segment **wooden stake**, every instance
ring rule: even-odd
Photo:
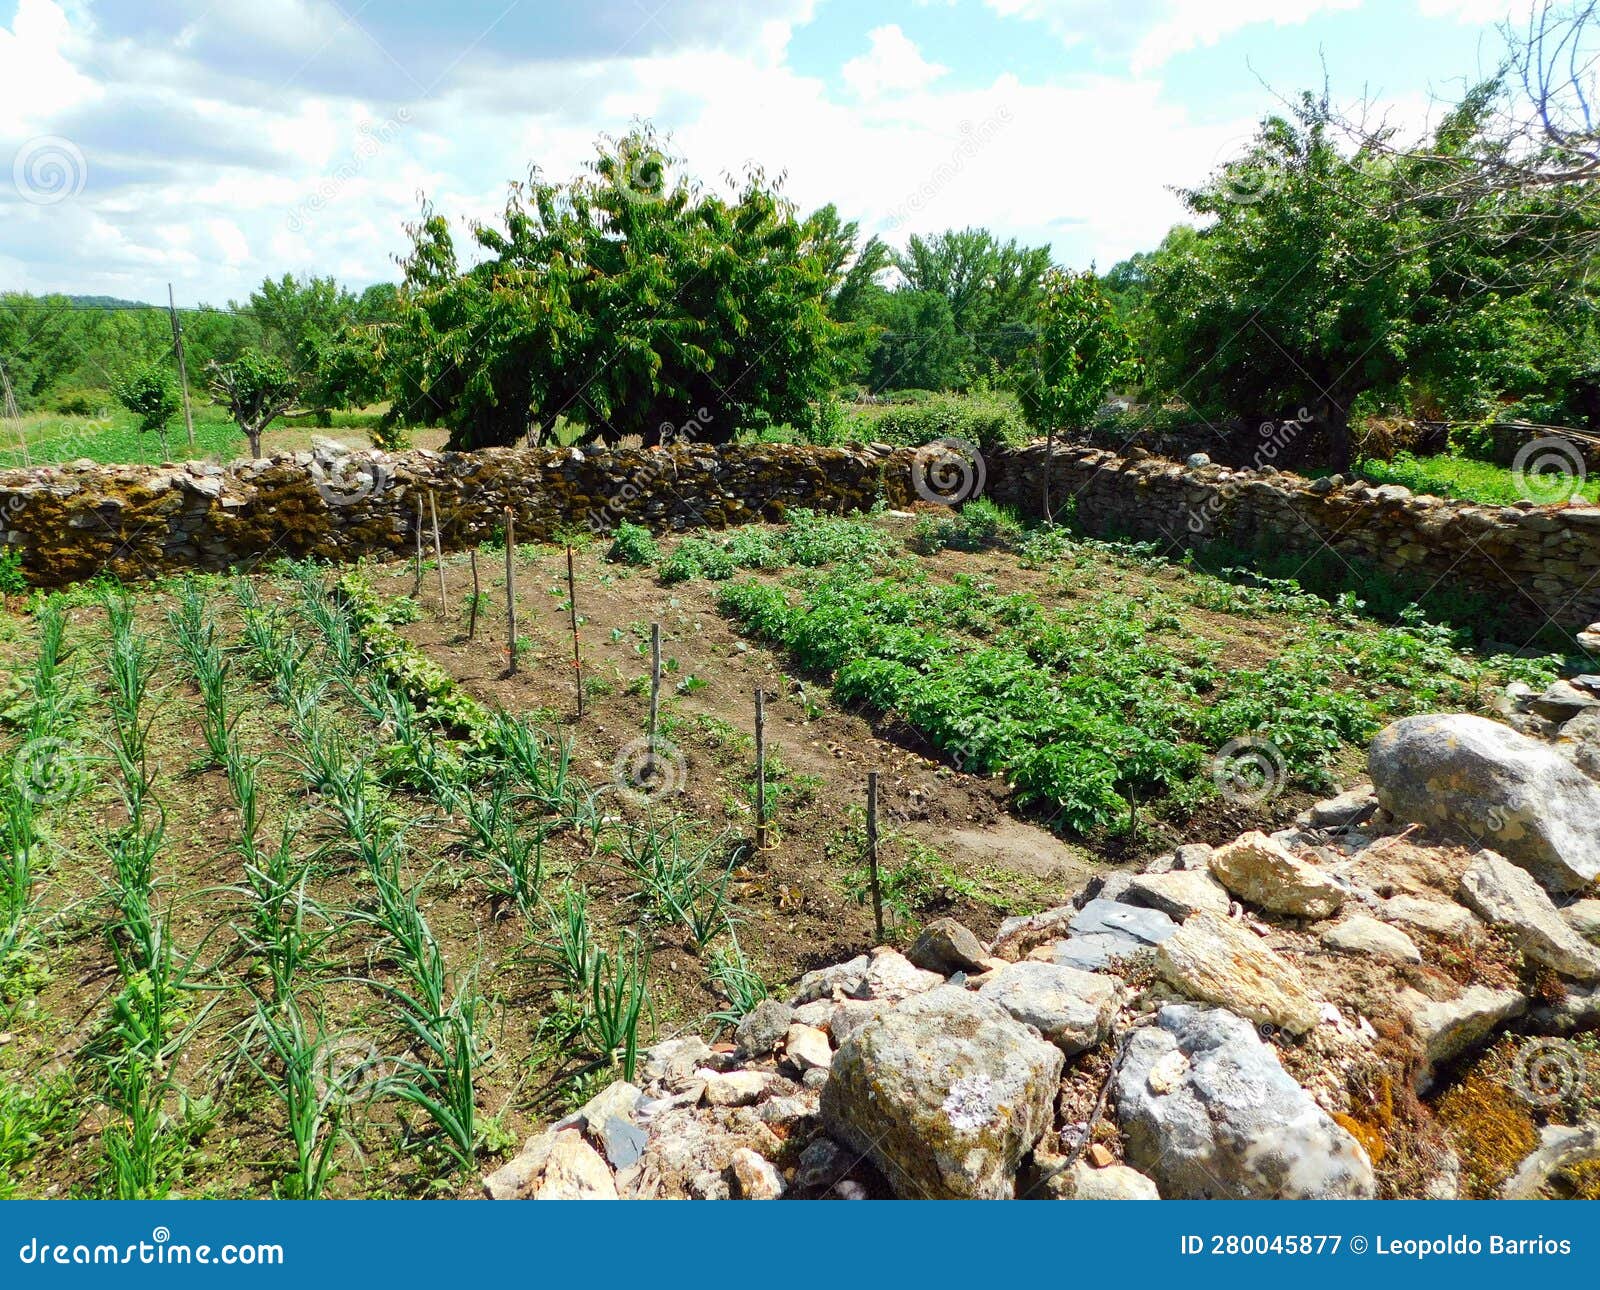
[[[1043,519],[1047,525],[1051,523],[1051,476],[1053,464],[1053,453],[1054,431],[1053,426],[1047,430],[1047,446],[1043,486]]]
[[[435,554],[439,585],[440,605],[440,614],[442,619],[448,612],[447,593],[440,531],[434,495],[431,489],[428,494],[428,501],[431,518],[433,545]]]
[[[469,553],[469,562],[472,581],[472,596],[469,611],[468,640],[473,640],[475,636],[481,593],[478,567],[476,555],[478,550],[474,546]]]
[[[884,929],[878,855],[878,829],[877,822],[879,775],[877,771],[868,772],[866,828],[867,832],[867,852],[874,916],[876,943],[882,944],[884,940]]]
[[[179,317],[175,307],[172,285],[169,282],[169,313],[177,364],[188,443],[191,449],[195,446],[195,437],[186,371],[186,363]]]
[[[505,563],[507,606],[508,674],[515,674],[517,670],[517,633],[513,568],[514,532],[514,513],[507,507],[505,514]]]
[[[413,585],[410,595],[414,601],[420,596],[423,574],[423,529],[422,500],[420,496],[416,499],[415,516],[415,568]]]
[[[653,623],[651,630],[651,674],[650,701],[648,725],[648,743],[653,759],[658,721],[661,666],[661,631],[659,623]]]
[[[758,852],[765,850],[767,846],[765,727],[764,708],[764,690],[758,687],[755,691],[755,742],[756,760],[755,845]]]
[[[584,690],[581,665],[575,585],[573,548],[569,542],[566,548],[570,619],[573,651],[573,661],[576,692],[576,714],[579,719],[583,717],[584,703]]]

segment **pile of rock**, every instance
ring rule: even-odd
[[[802,977],[788,1001],[767,1000],[743,1019],[729,1044],[677,1037],[646,1052],[637,1085],[619,1082],[536,1138],[484,1183],[491,1197],[1307,1198],[1458,1194],[1460,1169],[1448,1134],[1424,1114],[1405,1123],[1403,1150],[1396,1104],[1435,1088],[1443,1067],[1511,1025],[1556,1035],[1600,1024],[1600,900],[1578,898],[1600,873],[1600,786],[1557,746],[1479,717],[1441,716],[1396,722],[1373,743],[1370,783],[1312,807],[1291,830],[1249,833],[1221,847],[1185,846],[1140,871],[1099,876],[1069,905],[1006,921],[989,944],[950,919],[930,924],[905,954],[886,947]],[[1600,1130],[1577,1126],[1547,1135],[1506,1188],[1525,1195],[1558,1163],[1600,1157]]]

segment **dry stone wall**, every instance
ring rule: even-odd
[[[1048,473],[1052,511],[1061,512],[1071,499],[1079,522],[1091,533],[1126,535],[1178,548],[1201,547],[1219,539],[1239,548],[1315,555],[1327,549],[1353,564],[1371,565],[1425,587],[1437,582],[1488,599],[1508,617],[1536,628],[1550,621],[1570,631],[1600,619],[1600,506],[1491,506],[1416,494],[1399,485],[1376,486],[1338,478],[1311,481],[1273,469],[1231,469],[1213,465],[1194,468],[1136,451],[1124,456],[1088,447],[1057,449]],[[1041,513],[1045,495],[1046,453],[1040,444],[997,455],[988,464],[987,495],[1035,517]]]
[[[107,466],[90,463],[0,472],[0,544],[21,551],[23,572],[37,585],[60,585],[108,572],[124,579],[148,578],[188,568],[219,570],[278,556],[352,560],[362,555],[403,554],[414,549],[419,505],[426,520],[431,492],[447,548],[481,543],[503,527],[506,508],[513,510],[519,540],[546,540],[566,525],[611,530],[623,519],[671,530],[780,520],[791,506],[843,511],[865,509],[881,498],[906,503],[913,455],[909,450],[748,445],[714,449],[681,446],[662,450],[489,450],[473,453],[308,451],[231,465]]]
[[[333,448],[232,465],[105,466],[88,463],[0,472],[0,544],[21,552],[24,574],[37,585],[61,585],[106,571],[125,579],[147,578],[188,568],[223,569],[280,555],[344,560],[413,550],[419,505],[433,493],[446,547],[459,548],[489,539],[512,508],[519,538],[545,540],[567,525],[608,531],[625,519],[660,529],[714,528],[782,517],[793,506],[840,512],[949,497],[952,479],[1036,517],[1043,507],[1047,452],[1042,444],[987,451],[981,464],[940,458],[937,451],[868,446],[828,448],[764,444],[651,450],[487,450],[471,454],[347,452]],[[1549,621],[1577,630],[1600,619],[1600,507],[1487,506],[1413,495],[1403,487],[1301,478],[1272,469],[1192,468],[1134,450],[1126,454],[1065,445],[1050,460],[1050,496],[1057,512],[1071,500],[1089,533],[1129,535],[1179,548],[1223,540],[1234,546],[1315,555],[1325,549],[1427,585],[1436,581],[1481,596],[1537,629]]]

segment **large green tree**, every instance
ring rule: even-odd
[[[837,243],[800,219],[777,185],[754,167],[716,192],[684,178],[654,131],[643,125],[621,140],[603,141],[595,161],[573,181],[555,184],[535,172],[513,187],[498,225],[474,225],[475,263],[464,267],[445,219],[428,209],[416,229],[387,349],[401,415],[445,419],[456,449],[513,443],[529,432],[548,436],[560,417],[609,442],[630,435],[658,444],[692,421],[700,438],[723,442],[739,429],[806,420],[810,403],[831,388],[838,325],[829,315],[830,294],[841,286]]]

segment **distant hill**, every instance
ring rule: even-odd
[[[68,295],[64,297],[76,307],[89,308],[165,308],[161,306],[102,295]]]

